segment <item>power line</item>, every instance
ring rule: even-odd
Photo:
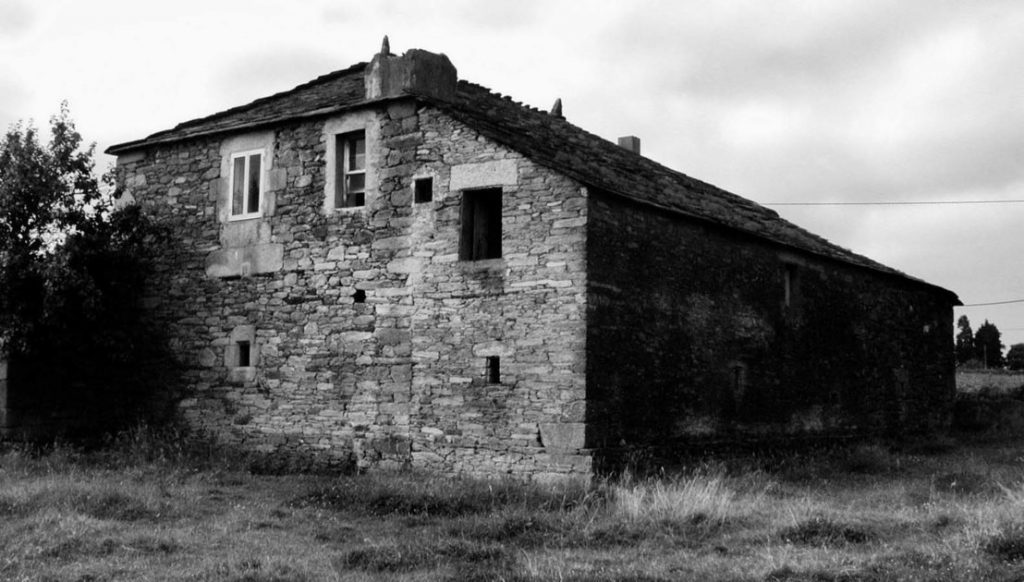
[[[944,201],[877,201],[855,202],[774,202],[760,203],[764,206],[868,206],[872,205],[881,206],[924,205],[960,205],[983,204],[1009,204],[1024,203],[1024,199],[1006,199],[1004,200],[966,200]]]
[[[1011,304],[1020,303],[1024,303],[1024,298],[1020,299],[1010,300],[1005,301],[991,302],[985,303],[965,304],[960,307],[970,307],[989,306]]]

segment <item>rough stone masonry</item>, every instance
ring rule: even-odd
[[[509,474],[544,480],[590,475],[632,451],[705,442],[940,429],[947,424],[953,391],[952,308],[957,296],[831,244],[747,200],[675,172],[573,126],[558,112],[544,113],[460,80],[447,57],[417,50],[394,56],[386,47],[370,63],[329,74],[282,93],[113,148],[126,203],[135,203],[175,235],[159,254],[147,293],[147,312],[165,329],[185,380],[177,413],[191,428],[286,467],[407,467],[482,475]]]
[[[336,115],[235,135],[195,139],[120,157],[118,168],[128,196],[175,233],[176,242],[161,253],[149,301],[154,316],[167,323],[174,349],[186,367],[187,395],[179,406],[189,425],[234,445],[271,455],[290,465],[413,467],[473,473],[569,474],[590,472],[590,459],[583,447],[586,190],[580,185],[524,158],[409,97],[372,104]],[[500,258],[468,262],[458,260],[462,192],[500,187],[503,232]],[[364,207],[332,209],[328,165],[333,136],[357,128],[366,131],[368,189]],[[249,220],[229,220],[228,161],[231,151],[265,150],[263,215]],[[434,189],[431,202],[413,203],[415,179],[430,178]],[[239,342],[249,342],[249,365],[238,366]],[[499,358],[498,378],[487,377],[488,358]]]

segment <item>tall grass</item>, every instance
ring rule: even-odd
[[[627,479],[621,483],[612,485],[610,499],[612,515],[634,522],[704,522],[720,524],[737,515],[740,511],[736,492],[727,484],[725,478],[719,474],[697,474],[692,476],[667,479],[653,479],[636,482]]]
[[[60,444],[45,450],[13,446],[0,455],[0,580],[176,579],[195,580],[512,580],[530,582],[546,580],[961,580],[1013,579],[1024,570],[1024,469],[1016,452],[979,448],[921,455],[881,446],[853,449],[844,455],[777,457],[774,470],[761,459],[731,459],[654,477],[625,477],[557,488],[504,480],[482,480],[406,472],[340,476],[268,476],[245,471],[246,464],[213,448],[189,449],[179,439],[140,429],[110,440],[106,449],[86,451]]]

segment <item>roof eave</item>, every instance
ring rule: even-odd
[[[216,128],[183,135],[161,137],[164,132],[159,132],[143,139],[113,145],[107,148],[104,153],[111,155],[118,155],[156,145],[165,145],[193,139],[225,134],[256,130],[283,123],[300,120],[326,116],[341,112],[354,110],[392,101],[411,99],[422,101],[424,97],[411,93],[401,95],[385,97],[343,105],[321,108],[305,112],[259,120],[235,125],[228,127]]]
[[[589,188],[605,193],[638,205],[647,207],[732,231],[807,255],[811,255],[835,263],[840,263],[853,268],[865,270],[888,277],[895,278],[914,285],[928,288],[933,291],[937,291],[948,296],[953,307],[963,305],[956,293],[952,291],[893,269],[873,267],[869,264],[861,264],[783,241],[749,230],[745,230],[676,208],[658,204],[590,183],[578,177],[573,177]]]

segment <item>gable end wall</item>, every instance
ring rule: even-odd
[[[590,454],[583,449],[586,192],[579,185],[485,139],[468,128],[410,99],[348,114],[365,122],[373,189],[368,188],[366,209],[326,209],[330,128],[349,128],[345,116],[286,125],[270,131],[265,179],[273,200],[272,212],[257,220],[226,223],[223,139],[205,139],[170,145],[122,158],[118,170],[128,196],[174,234],[173,243],[161,252],[146,300],[150,315],[163,324],[186,379],[177,413],[191,427],[283,467],[415,467],[489,475],[507,473],[538,478],[590,473]],[[462,188],[502,187],[502,258],[475,262],[458,260]],[[433,177],[434,202],[413,205],[413,178]],[[252,338],[253,366],[231,369],[238,356],[240,338]],[[501,383],[488,383],[486,364],[488,357],[500,357]]]

